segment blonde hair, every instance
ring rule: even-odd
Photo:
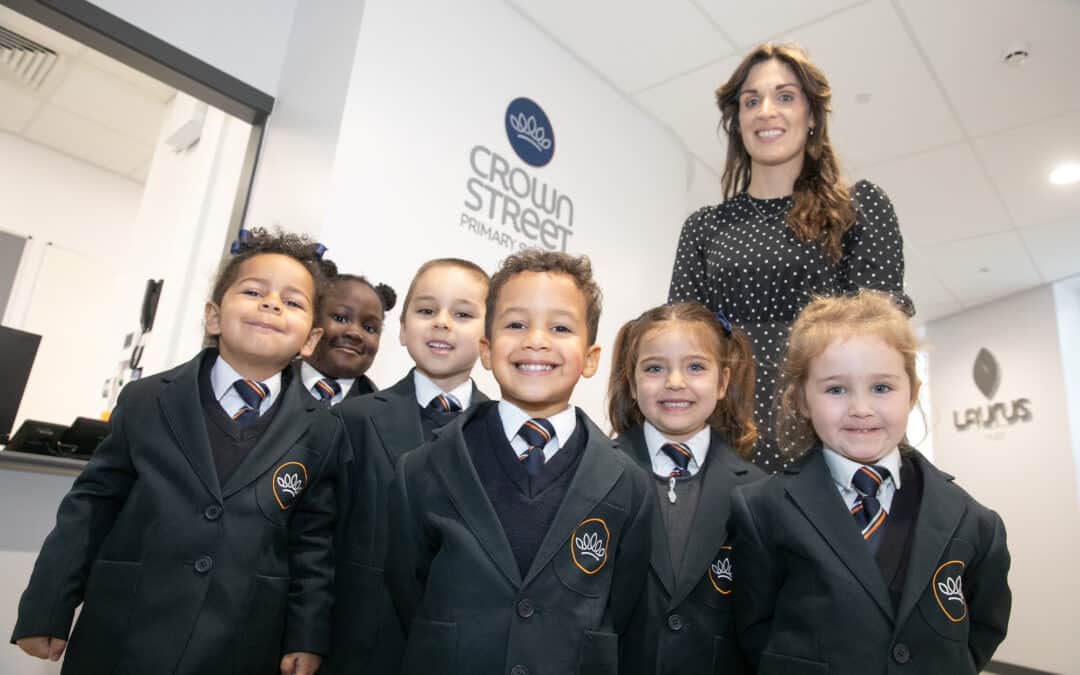
[[[720,367],[729,369],[729,379],[725,397],[718,401],[706,424],[719,432],[738,454],[745,458],[749,455],[757,437],[753,416],[755,365],[748,339],[742,331],[732,325],[730,336],[711,311],[696,301],[658,306],[646,311],[637,318],[626,323],[619,331],[615,341],[608,392],[608,412],[613,431],[621,435],[645,421],[634,395],[635,374],[641,340],[652,330],[671,323],[697,329],[706,336]]]
[[[785,359],[780,369],[775,407],[778,442],[787,459],[797,458],[820,442],[810,420],[800,412],[805,403],[804,392],[812,361],[819,356],[836,340],[858,335],[877,337],[900,353],[910,385],[911,403],[915,403],[920,382],[916,374],[917,338],[907,317],[888,294],[863,289],[853,296],[833,297],[816,297],[802,311],[791,326]],[[909,445],[906,436],[901,444]]]

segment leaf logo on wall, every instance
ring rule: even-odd
[[[980,391],[989,401],[993,398],[997,391],[1000,384],[1000,368],[994,356],[985,348],[981,348],[976,357],[973,368],[973,380]]]

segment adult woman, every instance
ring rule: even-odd
[[[863,286],[891,293],[909,314],[914,312],[903,290],[903,245],[893,207],[883,191],[866,180],[849,187],[844,183],[828,134],[831,91],[825,76],[797,45],[763,44],[750,53],[715,93],[727,139],[727,158],[722,180],[725,202],[700,209],[688,218],[682,229],[669,292],[669,301],[697,300],[724,313],[750,336],[758,368],[755,413],[760,435],[751,459],[768,471],[778,471],[783,464],[770,421],[777,366],[780,362],[789,324],[814,294],[850,293]]]

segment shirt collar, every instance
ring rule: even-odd
[[[341,392],[333,398],[341,398],[351,390],[356,378],[332,378],[322,373],[309,363],[302,360],[300,369],[301,373],[301,379],[306,390],[314,396],[313,389],[318,382],[323,379],[328,379],[335,380],[341,388]]]
[[[531,419],[530,415],[515,405],[504,400],[498,403],[498,410],[507,440],[512,442],[525,422]],[[570,437],[576,429],[577,423],[576,412],[572,406],[568,406],[565,410],[552,416],[546,418],[552,425],[555,430],[555,441],[558,447],[562,446]]]
[[[415,393],[417,402],[420,407],[426,407],[433,399],[441,394],[450,394],[459,402],[463,409],[470,407],[473,388],[471,377],[448,392],[442,391],[432,380],[417,369],[413,369],[413,378]]]
[[[233,390],[233,386],[236,381],[244,378],[219,354],[216,359],[210,373],[210,380],[215,399],[219,402]],[[262,404],[263,411],[271,405],[281,391],[281,373],[279,372],[260,382],[267,386],[270,392]]]
[[[707,425],[683,444],[690,448],[694,460],[699,468],[704,465],[711,441],[711,428]],[[643,428],[646,444],[651,457],[666,456],[661,449],[663,444],[674,442],[664,436],[649,422],[644,421]]]
[[[864,465],[850,459],[827,447],[823,447],[823,454],[830,473],[836,483],[844,489],[853,490],[852,478],[857,470]],[[901,487],[900,471],[901,465],[901,459],[899,448],[895,448],[872,465],[881,466],[888,470],[894,485],[898,491]]]

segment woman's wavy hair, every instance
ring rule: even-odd
[[[842,178],[839,162],[829,139],[828,118],[831,111],[831,89],[823,72],[811,62],[805,51],[796,44],[765,43],[757,47],[744,58],[728,80],[715,91],[716,101],[722,115],[720,127],[727,136],[727,155],[722,180],[724,198],[729,199],[746,190],[751,182],[751,159],[743,142],[739,121],[739,94],[752,68],[763,62],[775,59],[791,67],[808,101],[813,122],[813,134],[807,137],[803,166],[794,186],[793,205],[787,216],[787,224],[800,241],[821,245],[831,265],[838,264],[842,254],[841,239],[856,221],[856,211],[850,200],[850,190]]]
[[[719,432],[741,457],[748,457],[757,438],[757,431],[753,418],[755,366],[749,340],[743,332],[730,324],[731,334],[705,306],[695,301],[658,306],[649,310],[622,326],[616,337],[608,390],[608,413],[613,432],[620,435],[645,422],[636,399],[635,374],[641,341],[650,330],[678,325],[694,331],[707,340],[719,365],[728,368],[730,373],[725,397],[718,401],[706,424]]]

